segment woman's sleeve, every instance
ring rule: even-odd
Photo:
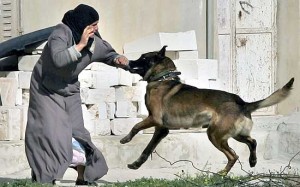
[[[59,68],[66,66],[71,63],[73,63],[77,61],[81,56],[81,54],[76,50],[74,46],[69,47],[71,42],[72,42],[72,36],[70,32],[69,33],[67,29],[61,27],[57,27],[59,28],[55,29],[49,38],[48,43],[49,47],[51,51],[51,57],[55,66]]]
[[[114,62],[115,58],[119,56],[119,55],[112,47],[108,42],[104,40],[97,37],[96,40],[96,45],[94,55],[92,61],[97,62],[102,62],[108,65],[112,66],[116,66],[116,64]]]

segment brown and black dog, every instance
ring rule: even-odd
[[[120,143],[124,144],[130,142],[133,137],[141,130],[146,129],[151,127],[155,127],[155,131],[151,140],[138,159],[127,167],[133,169],[138,169],[147,159],[161,140],[168,135],[169,129],[173,129],[199,127],[207,127],[207,135],[212,144],[219,150],[224,153],[228,160],[226,167],[218,173],[226,175],[237,161],[238,157],[228,144],[228,139],[231,137],[238,141],[246,144],[249,148],[250,152],[249,163],[252,168],[257,164],[256,149],[257,144],[255,139],[251,138],[250,134],[253,124],[251,117],[251,113],[260,108],[271,106],[278,103],[287,98],[291,91],[294,80],[294,77],[283,87],[275,92],[265,99],[254,102],[246,102],[237,95],[223,91],[208,89],[199,89],[195,87],[181,83],[178,76],[181,72],[177,72],[173,61],[169,58],[165,56],[166,45],[160,51],[143,54],[138,60],[129,62],[130,73],[136,73],[143,77],[143,80],[148,82],[145,98],[145,103],[149,113],[149,116],[139,123],[134,126],[127,136],[121,139]]]

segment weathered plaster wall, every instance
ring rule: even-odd
[[[99,23],[100,32],[104,38],[112,44],[118,52],[122,52],[123,43],[129,42],[143,36],[149,35],[158,32],[181,32],[191,30],[195,30],[197,35],[197,39],[199,54],[200,57],[205,58],[206,23],[205,25],[206,13],[205,15],[206,0],[153,0],[149,1],[133,0],[96,0],[87,0],[83,3],[93,6],[100,14],[100,25]],[[54,25],[60,22],[64,14],[67,10],[72,9],[78,4],[83,2],[78,0],[42,0],[22,0],[22,19],[24,33],[26,33],[46,27]]]
[[[96,8],[100,14],[100,23],[99,25],[102,36],[112,44],[118,52],[122,53],[122,48],[125,43],[150,34],[158,32],[178,32],[192,30],[196,31],[199,54],[199,58],[205,58],[206,44],[206,27],[205,23],[206,17],[205,10],[206,4],[206,0],[153,0],[149,1],[133,0],[112,0],[108,1],[102,0],[87,0],[83,2]],[[300,39],[299,35],[300,31],[300,4],[299,0],[287,0],[283,1],[279,0],[277,14],[278,41],[277,66],[277,81],[276,88],[281,88],[292,76],[296,79],[293,92],[290,98],[278,105],[278,114],[288,114],[300,108],[300,99],[299,95],[300,91]],[[22,21],[24,33],[26,33],[46,27],[54,25],[60,22],[63,15],[66,11],[73,8],[83,1],[75,0],[67,0],[63,1],[57,0],[22,0]]]
[[[277,16],[278,32],[278,53],[277,76],[277,88],[283,86],[291,77],[295,77],[295,80],[293,92],[290,98],[283,102],[279,104],[278,111],[281,114],[286,114],[290,113],[295,110],[300,110],[300,95],[299,97],[300,89],[300,27],[300,0],[290,0],[284,1],[278,0],[278,12]]]

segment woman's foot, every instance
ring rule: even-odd
[[[97,186],[97,183],[95,182],[89,182],[84,180],[84,176],[83,176],[85,168],[85,166],[79,165],[76,167],[77,173],[78,171],[78,176],[76,181],[75,184],[78,185],[84,185],[93,186]]]
[[[83,185],[94,186],[98,186],[96,182],[89,182],[81,179],[77,179],[75,183],[75,185]]]

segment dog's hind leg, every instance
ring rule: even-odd
[[[161,127],[157,127],[156,126],[155,131],[151,140],[148,144],[146,148],[144,150],[141,155],[136,161],[131,164],[128,164],[128,168],[133,169],[137,169],[147,160],[149,156],[154,150],[158,144],[162,139],[168,135],[169,131],[167,128]]]
[[[120,140],[121,145],[122,144],[124,144],[130,142],[135,135],[141,130],[142,130],[152,127],[156,125],[157,124],[153,121],[151,116],[148,116],[147,118],[140,122],[135,125],[131,130],[128,135],[127,135],[123,138]]]
[[[255,139],[253,139],[249,136],[237,135],[239,136],[233,137],[233,138],[238,141],[246,144],[249,148],[250,152],[249,163],[251,167],[254,167],[256,164],[257,163],[256,150],[257,143]]]
[[[215,133],[211,133],[209,129],[211,128],[209,128],[207,132],[209,140],[211,141],[214,146],[222,152],[224,153],[228,160],[226,167],[222,170],[218,172],[221,175],[227,175],[227,174],[231,169],[239,157],[235,154],[235,153],[229,146],[227,141],[229,140],[227,139],[222,139],[225,137],[221,137]]]

